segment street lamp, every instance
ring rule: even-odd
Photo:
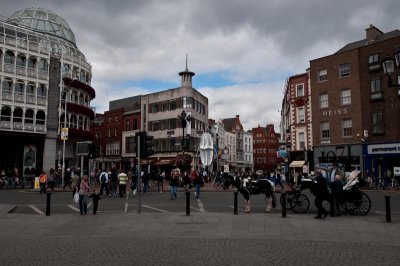
[[[67,105],[68,95],[70,95],[69,91],[70,89],[70,85],[73,84],[71,83],[77,79],[75,78],[68,83],[66,92],[65,96],[65,100],[64,121],[64,127],[67,128]],[[63,144],[62,161],[62,185],[64,185],[65,166],[65,153],[66,137],[63,138]]]
[[[384,71],[388,78],[388,80],[387,82],[389,87],[399,87],[400,85],[400,84],[393,82],[392,77],[391,77],[394,73],[394,66],[400,67],[400,51],[397,51],[395,55],[394,54],[394,58],[389,56],[385,58],[384,59],[382,63]]]
[[[178,115],[178,120],[179,120],[182,127],[182,142],[181,144],[182,152],[184,152],[185,144],[185,131],[184,131],[187,125],[187,119],[189,118],[184,110],[183,109],[180,115]]]

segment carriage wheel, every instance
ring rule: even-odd
[[[291,202],[291,207],[294,213],[306,213],[308,210],[310,206],[310,203],[308,198],[305,194],[299,193],[293,197],[293,198]]]
[[[370,211],[371,205],[371,201],[368,195],[363,192],[361,192],[361,196],[359,199],[355,200],[355,206],[357,207],[355,210],[355,214],[364,215],[365,215]]]
[[[292,192],[286,192],[286,209],[291,209],[291,203],[293,199],[294,195],[294,193]],[[283,205],[283,200],[282,193],[280,197],[280,203],[282,207]]]

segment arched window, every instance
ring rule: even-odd
[[[39,110],[36,115],[36,124],[43,125],[45,125],[45,112],[43,110]]]
[[[84,105],[84,97],[83,93],[80,93],[79,96],[79,104]]]
[[[70,66],[68,64],[64,64],[63,69],[63,76],[68,76],[69,78],[70,74]]]
[[[32,109],[27,109],[25,113],[25,123],[28,124],[33,124],[34,112]]]
[[[40,96],[45,98],[47,94],[47,90],[45,85],[43,84],[39,84],[39,86],[37,92],[37,96]]]
[[[79,70],[76,68],[74,68],[73,71],[73,78],[75,78],[79,80]]]
[[[24,54],[20,53],[19,53],[17,57],[16,63],[18,65],[16,66],[25,67],[26,63],[26,56]]]
[[[85,72],[83,71],[81,71],[80,76],[80,81],[85,82],[86,78],[85,77]]]
[[[23,112],[22,108],[18,107],[14,109],[13,116],[13,122],[22,123],[23,113]]]
[[[15,56],[13,52],[12,51],[8,51],[5,53],[5,57],[4,60],[5,64],[14,64]]]
[[[82,118],[80,115],[79,120],[78,128],[82,130],[84,129],[84,123],[83,116]]]
[[[37,61],[36,57],[32,56],[30,56],[28,62],[28,68],[36,69],[36,65]]]
[[[5,92],[11,93],[12,91],[13,83],[14,82],[10,79],[7,78],[3,80],[2,87],[2,91]]]
[[[71,102],[78,103],[78,93],[75,91],[73,91],[71,97]]]
[[[61,128],[68,128],[69,126],[69,121],[68,123],[69,119],[68,117],[69,116],[65,117],[65,113],[63,113],[60,118],[60,124]],[[65,119],[66,118],[67,123],[64,123]]]
[[[77,128],[77,117],[74,115],[72,115],[70,121],[70,127],[75,128]]]
[[[23,81],[18,80],[16,84],[15,85],[15,93],[22,94],[25,92],[25,83],[24,85]]]
[[[0,120],[3,121],[11,121],[11,108],[8,106],[3,106],[1,110],[1,116]]]
[[[39,70],[43,71],[47,71],[48,69],[48,64],[47,60],[42,58],[42,59],[39,60]]]
[[[27,89],[26,93],[29,94],[30,94],[34,95],[35,93],[35,85],[34,83],[30,83],[27,85]]]

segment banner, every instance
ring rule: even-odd
[[[24,147],[24,151],[23,170],[23,176],[26,177],[34,177],[36,168],[36,146],[34,145],[25,145]]]

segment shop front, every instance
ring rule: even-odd
[[[387,176],[391,178],[394,174],[396,169],[400,166],[400,142],[393,143],[365,144],[363,147],[364,158],[365,170],[366,175],[377,178],[381,178]]]

